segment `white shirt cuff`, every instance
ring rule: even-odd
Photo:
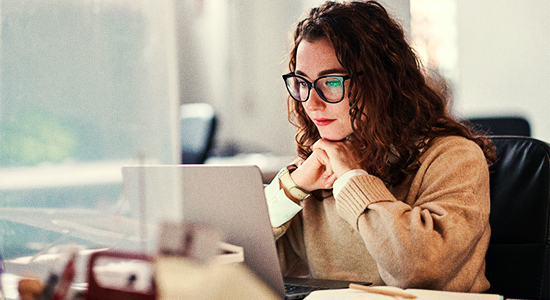
[[[275,178],[264,190],[266,197],[268,209],[272,227],[279,227],[294,217],[302,208],[301,206],[297,204],[286,196],[283,189],[280,188],[279,183],[279,179]]]
[[[335,199],[340,191],[344,187],[348,180],[355,176],[362,175],[369,175],[367,174],[369,173],[362,169],[354,169],[347,172],[340,177],[334,182],[333,187],[333,195]]]

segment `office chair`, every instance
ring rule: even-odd
[[[529,122],[525,118],[518,116],[496,116],[494,117],[477,117],[464,120],[464,123],[474,127],[475,129],[487,134],[488,135],[496,135],[500,136],[503,135],[524,136],[531,137],[531,130]]]
[[[537,299],[549,299],[550,278],[550,254],[549,249],[550,233],[550,146],[546,143],[529,137],[491,136],[490,138],[496,146],[498,161],[490,167],[490,179],[491,207],[490,222],[492,229],[492,235],[486,257],[486,275],[491,284],[489,292],[503,295],[508,298]]]
[[[217,125],[217,119],[213,108],[210,104],[204,103],[181,104],[180,111],[180,128],[181,150],[181,164],[200,164],[204,163],[212,147]]]

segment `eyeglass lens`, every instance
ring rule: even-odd
[[[311,83],[304,79],[296,76],[288,76],[285,80],[288,91],[293,98],[298,101],[303,102],[309,99],[311,87],[314,87],[317,92],[322,99],[327,102],[333,103],[341,101],[344,95],[343,78],[341,77],[332,77],[330,76],[318,78],[315,82]]]

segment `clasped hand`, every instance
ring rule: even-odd
[[[312,147],[313,151],[311,155],[301,164],[299,168],[290,175],[298,187],[308,191],[331,188],[336,180],[348,171],[361,168],[358,158],[354,149],[352,141],[348,140],[336,141],[332,141],[320,139]]]

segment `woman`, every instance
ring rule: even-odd
[[[490,287],[485,275],[485,255],[490,238],[489,215],[489,182],[488,165],[495,159],[492,145],[486,138],[474,136],[469,129],[455,120],[448,111],[444,95],[433,87],[422,71],[415,54],[405,40],[403,31],[379,3],[365,2],[335,3],[329,2],[312,10],[296,26],[289,64],[291,72],[283,76],[289,93],[289,120],[297,127],[298,159],[280,173],[265,190],[283,272],[288,275],[308,275],[318,278],[370,281],[374,284],[456,291],[482,292]]]

